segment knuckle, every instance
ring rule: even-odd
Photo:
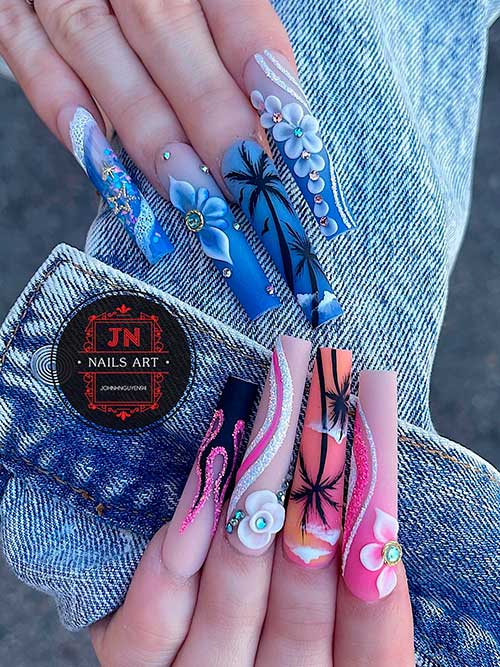
[[[26,16],[20,3],[15,2],[15,0],[11,2],[0,2],[0,46],[4,48],[8,48],[8,45],[23,31]]]
[[[201,4],[196,0],[149,0],[145,2],[142,0],[128,0],[128,10],[141,32],[148,34],[156,33],[159,29],[167,27],[177,32],[181,32],[191,26],[194,18],[202,13]]]
[[[60,38],[69,43],[73,43],[79,41],[83,38],[87,39],[88,35],[97,32],[99,32],[108,27],[110,22],[114,22],[114,18],[107,2],[103,2],[100,0],[66,0],[60,3],[56,10],[50,13],[48,17],[52,25],[53,30]]]

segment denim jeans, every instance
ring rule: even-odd
[[[399,514],[415,622],[416,664],[428,666],[492,666],[500,664],[499,546],[500,542],[500,475],[490,465],[459,444],[444,439],[433,429],[428,402],[431,369],[446,302],[448,279],[465,230],[485,64],[488,28],[500,7],[498,0],[374,0],[343,3],[326,0],[275,0],[276,7],[290,35],[305,88],[334,159],[344,191],[359,228],[331,242],[322,237],[277,153],[274,160],[346,314],[313,333],[253,231],[244,226],[263,268],[283,295],[284,306],[251,323],[181,222],[179,214],[155,192],[125,154],[123,158],[177,248],[172,258],[151,267],[107,208],[102,208],[90,229],[85,253],[63,245],[57,246],[18,299],[2,327],[0,343],[0,539],[6,559],[22,581],[54,596],[64,624],[71,629],[81,628],[112,612],[121,602],[147,542],[173,511],[226,377],[230,374],[262,384],[269,361],[269,350],[277,333],[304,336],[314,343],[353,349],[355,392],[360,368],[396,369],[399,377]],[[156,297],[190,332],[194,375],[181,407],[163,426],[128,435],[96,430],[63,408],[53,386],[33,371],[32,355],[52,341],[74,307],[108,289],[136,290]]]

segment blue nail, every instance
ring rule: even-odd
[[[222,173],[228,188],[259,235],[272,258],[312,325],[316,327],[341,315],[342,310],[324,273],[317,256],[305,231],[295,212],[272,161],[259,144],[253,141],[236,142],[226,153],[222,163]]]
[[[174,250],[173,246],[147,202],[128,174],[125,168],[112,149],[92,115],[79,106],[75,112],[70,124],[70,135],[75,156],[93,184],[148,260],[153,264]]]

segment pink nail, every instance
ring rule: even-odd
[[[197,457],[168,530],[163,547],[163,560],[168,569],[181,576],[192,576],[202,567],[207,555],[220,518],[223,504],[233,484],[237,461],[240,455],[248,415],[255,400],[257,388],[254,384],[235,378],[229,377],[197,454]]]
[[[366,601],[373,601],[388,596],[397,585],[397,566],[402,556],[402,549],[398,542],[397,497],[397,373],[385,371],[363,371],[360,375],[358,400],[343,541],[342,573],[347,586],[356,597]]]
[[[292,456],[305,382],[307,376],[311,345],[308,341],[283,335],[277,340],[270,369],[247,450],[236,476],[235,487],[229,503],[226,528],[231,544],[244,553],[257,555],[264,552],[272,543],[276,534],[283,528],[285,516],[284,502],[288,474]]]

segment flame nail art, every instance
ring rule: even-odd
[[[256,396],[257,388],[254,384],[235,378],[230,377],[225,386],[197,454],[195,462],[168,530],[162,551],[165,564],[173,571],[184,576],[191,576],[201,568],[208,552],[212,538],[217,528],[223,504],[234,481],[235,470],[240,456],[246,424]]]

